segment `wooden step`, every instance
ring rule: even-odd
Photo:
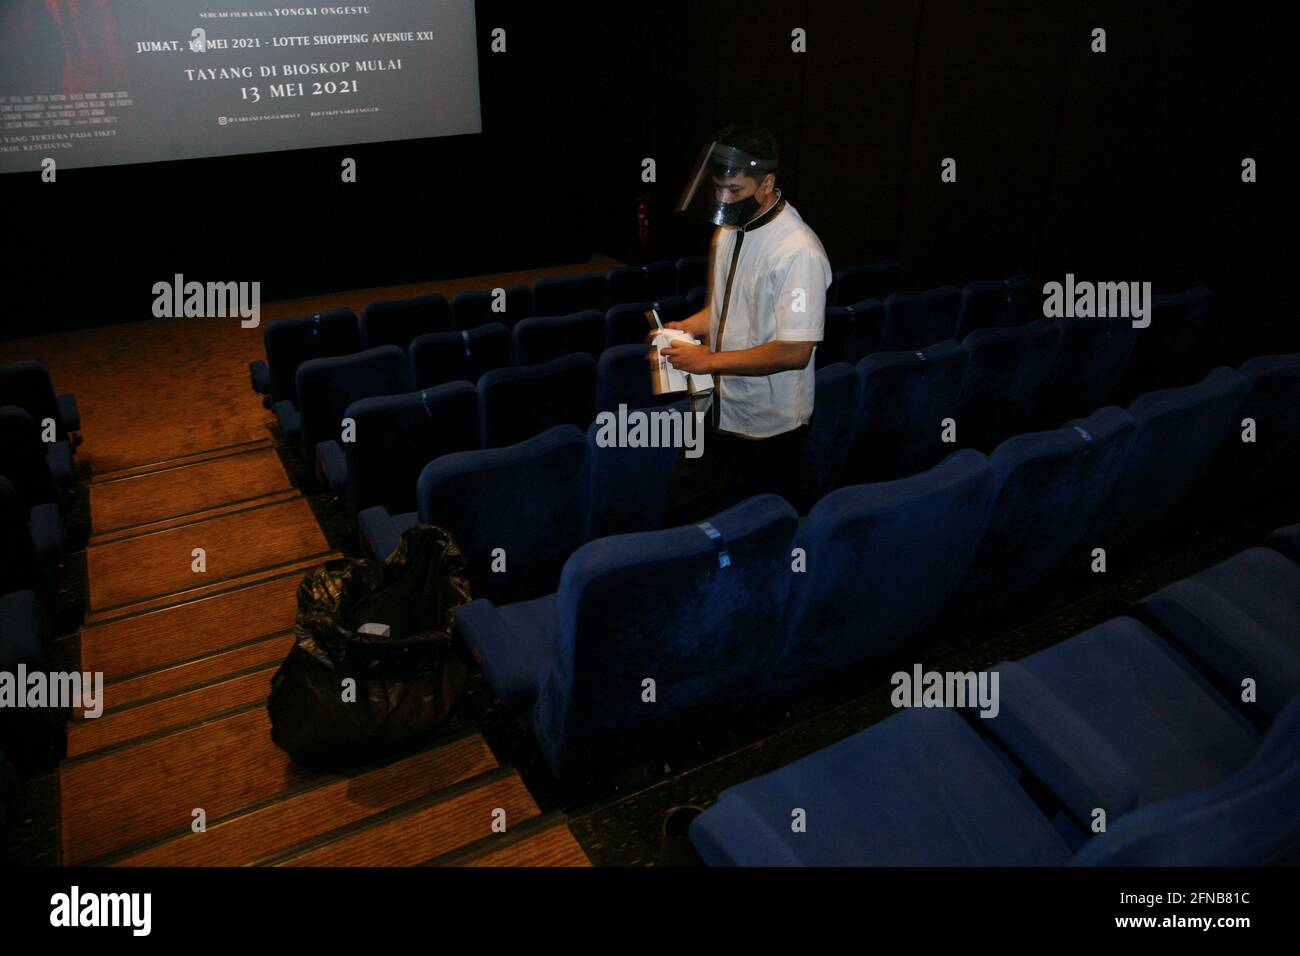
[[[298,767],[271,740],[266,705],[259,703],[232,714],[121,748],[66,761],[59,770],[62,817],[61,839],[64,865],[82,864],[148,840],[190,830],[193,809],[203,808],[209,820],[218,819],[321,778]]]
[[[301,493],[294,489],[287,489],[255,498],[217,506],[199,512],[170,517],[140,525],[136,525],[90,536],[86,546],[95,546],[135,537],[243,511],[253,506],[266,505],[301,497]]]
[[[130,473],[93,482],[89,490],[92,525],[95,536],[139,526],[148,526],[164,520],[199,514],[214,508],[255,500],[272,494],[291,490],[292,486],[275,450],[266,443],[228,450],[225,454],[174,464],[164,464],[152,471]]]
[[[278,664],[287,656],[294,643],[294,635],[291,630],[244,643],[218,653],[209,654],[126,678],[106,682],[104,691],[106,714],[114,714],[121,708],[189,690],[218,679],[263,665]]]
[[[98,626],[169,608],[250,587],[258,583],[289,576],[298,581],[309,571],[329,561],[342,556],[338,551],[322,556],[314,555],[296,559],[248,573],[232,579],[204,584],[178,594],[169,594],[98,612],[89,612],[84,619],[87,626]]]
[[[572,834],[563,815],[557,813],[544,816],[481,841],[460,852],[432,861],[431,865],[449,867],[461,866],[480,867],[590,867],[591,863]]]
[[[517,773],[507,768],[502,768],[408,805],[376,816],[341,831],[331,831],[310,844],[262,862],[282,866],[413,866],[491,835],[494,810],[504,809],[506,826],[519,825],[541,813]]]
[[[481,735],[471,734],[386,765],[347,776],[329,777],[318,786],[279,798],[219,821],[209,821],[206,833],[189,832],[110,862],[126,866],[242,866],[379,812],[396,807],[496,768],[496,761]]]
[[[246,573],[282,564],[287,560],[327,554],[330,549],[305,498],[298,497],[156,532],[86,547],[90,610],[99,612],[156,597],[181,594],[201,584],[229,580]],[[206,549],[206,571],[200,574],[192,571],[192,548]]]
[[[242,674],[227,676],[198,687],[150,701],[113,709],[96,718],[76,717],[68,727],[67,757],[74,758],[124,744],[136,739],[162,733],[254,703],[265,703],[270,687],[270,681],[279,665],[278,661],[269,665],[263,664]]]
[[[91,479],[92,483],[108,482],[151,473],[155,471],[198,463],[211,459],[225,457],[233,453],[264,448],[274,448],[274,443],[268,438],[258,438],[212,449],[94,473]]]
[[[80,638],[83,670],[103,672],[108,680],[146,673],[224,651],[292,628],[296,619],[298,587],[307,570],[322,562],[313,558],[271,575],[258,575],[237,583],[231,589],[209,594],[171,606],[145,610],[82,627]]]

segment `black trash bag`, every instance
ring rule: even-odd
[[[386,561],[339,559],[309,573],[299,586],[295,645],[273,678],[268,704],[273,741],[304,768],[329,769],[376,760],[433,736],[450,717],[464,687],[469,671],[451,636],[454,610],[470,599],[464,558],[448,531],[436,526],[420,525],[404,533],[400,546]],[[356,632],[367,621],[390,626],[391,636],[381,637]],[[344,700],[344,680],[355,679],[355,694]]]

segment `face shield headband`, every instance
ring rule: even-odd
[[[777,167],[777,161],[756,158],[734,147],[714,141],[703,148],[675,211],[690,213],[718,226],[746,224],[757,213],[760,204],[753,195],[737,200],[731,200],[729,188],[718,183],[742,174],[760,181],[767,172]]]

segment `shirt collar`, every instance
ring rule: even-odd
[[[786,202],[779,189],[777,193],[778,199],[768,210],[756,218],[745,224],[738,227],[739,231],[745,233],[751,232],[771,222],[785,209]]]

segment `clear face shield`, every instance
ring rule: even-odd
[[[686,212],[720,226],[744,224],[754,217],[761,206],[754,193],[757,184],[766,174],[777,166],[777,161],[759,159],[728,145],[711,142],[702,151],[676,207],[675,212]]]

